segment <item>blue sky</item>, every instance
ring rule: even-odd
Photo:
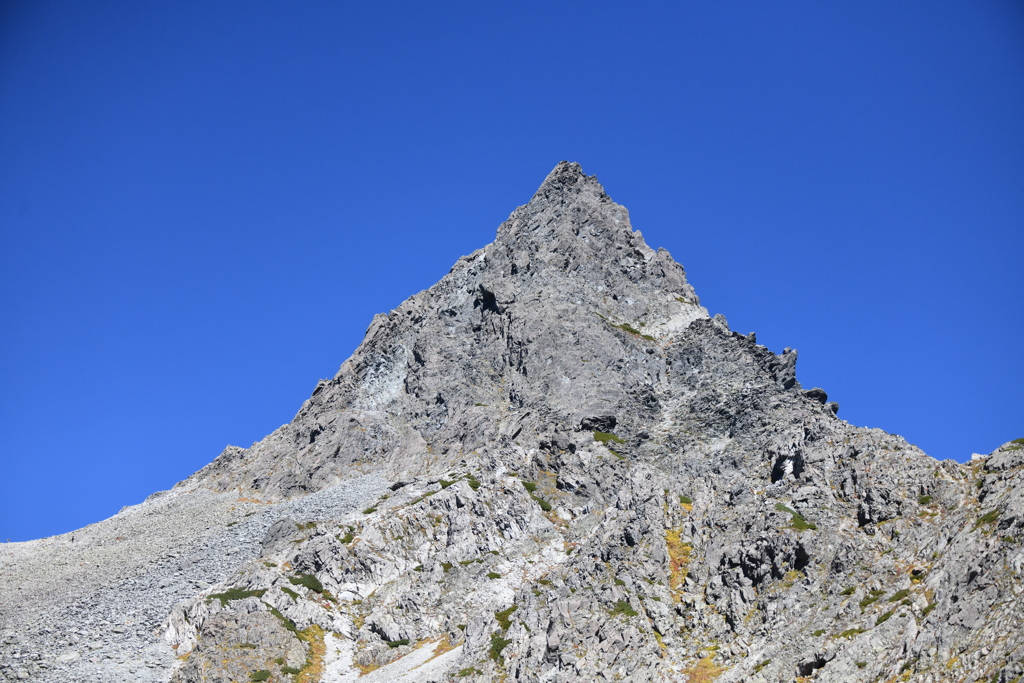
[[[705,305],[776,352],[797,347],[801,383],[825,388],[850,422],[901,434],[935,457],[962,460],[1024,434],[1024,5],[973,0],[969,2],[490,3],[6,2],[0,10],[0,538],[22,540],[60,533],[100,520],[191,474],[230,444],[248,446],[291,418],[320,378],[331,377],[359,342],[371,318],[438,280],[459,257],[491,241],[498,225],[562,158],[577,161],[603,182],[653,247],[665,247],[683,264]]]

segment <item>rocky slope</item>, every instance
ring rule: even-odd
[[[846,424],[821,389],[804,390],[796,379],[796,351],[776,355],[707,313],[670,254],[649,249],[625,212],[574,164],[561,163],[532,198],[500,226],[495,242],[460,260],[438,284],[374,319],[361,346],[332,379],[321,381],[294,420],[249,449],[231,448],[166,496],[159,514],[177,520],[193,501],[220,501],[215,535],[226,538],[229,523],[245,525],[247,544],[228,559],[204,545],[193,557],[219,557],[212,586],[169,579],[177,602],[157,629],[166,645],[152,675],[180,681],[449,680],[630,681],[1014,681],[1024,673],[1024,487],[1024,441],[1011,442],[970,465],[935,461],[897,436]],[[11,624],[15,576],[50,556],[49,538],[19,554],[4,548],[2,615]],[[30,669],[11,659],[32,647],[22,639],[6,648],[3,673],[66,681],[74,661]],[[298,503],[327,495],[338,504],[304,508]],[[131,586],[117,578],[107,592],[119,596]]]

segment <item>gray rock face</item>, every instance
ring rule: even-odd
[[[156,669],[179,682],[245,680],[365,680],[680,681],[876,681],[1013,681],[1024,673],[1024,487],[1024,442],[1017,440],[968,465],[936,461],[893,434],[848,425],[822,388],[804,390],[796,379],[796,351],[774,354],[703,310],[681,267],[665,251],[648,248],[622,208],[574,164],[562,163],[500,228],[495,242],[460,260],[439,283],[373,320],[362,345],[331,380],[321,380],[294,420],[249,449],[229,448],[210,465],[155,502],[172,515],[188,501],[227,496],[237,503],[236,523],[250,530],[220,572],[170,609],[158,632],[176,656]],[[9,679],[21,674],[14,655],[31,649],[14,635],[0,669]],[[303,505],[341,491],[350,504]]]
[[[595,179],[584,176],[575,164],[560,164],[526,207],[519,207],[499,229],[496,242],[465,257],[435,286],[410,298],[393,311],[375,317],[360,348],[331,381],[321,381],[293,421],[248,450],[230,448],[191,480],[217,489],[252,488],[271,495],[287,496],[321,488],[327,482],[382,467],[398,480],[455,463],[472,451],[501,444],[536,444],[541,438],[578,430],[583,422],[603,416],[653,414],[653,389],[669,370],[661,346],[696,320],[708,318],[679,266],[665,251],[653,252],[630,227],[626,210],[612,202]],[[638,422],[621,426],[625,430],[642,429]],[[293,467],[280,467],[283,458],[294,461]]]

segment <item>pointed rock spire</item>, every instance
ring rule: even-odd
[[[595,175],[589,177],[584,174],[581,165],[575,162],[560,161],[548,175],[535,193],[535,197],[539,195],[545,197],[570,192],[578,185],[589,182],[598,187],[603,194],[603,189],[598,182]]]

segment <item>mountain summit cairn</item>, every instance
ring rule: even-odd
[[[796,378],[796,351],[772,352],[703,309],[681,266],[664,249],[652,250],[598,181],[573,163],[560,162],[530,200],[499,226],[495,242],[460,259],[438,283],[372,320],[364,340],[333,378],[320,381],[292,421],[247,449],[232,447],[174,489],[71,535],[0,547],[3,673],[8,679],[200,681],[721,681],[1012,681],[1024,674],[1024,439],[967,464],[934,460],[896,435],[846,424],[821,388],[804,389]]]

